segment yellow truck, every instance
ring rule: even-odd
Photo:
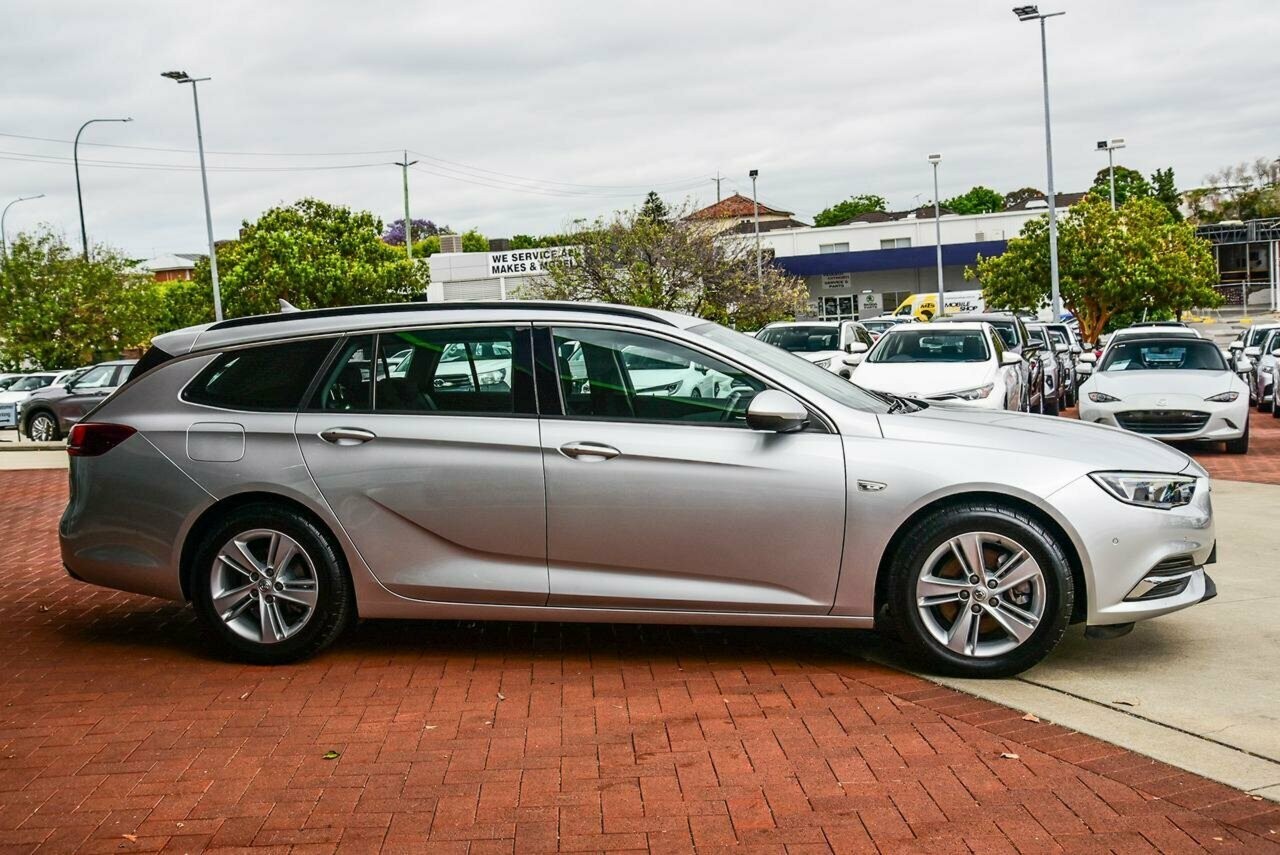
[[[927,292],[909,295],[892,313],[897,316],[910,316],[922,321],[928,321],[937,315],[938,292]],[[980,290],[945,292],[945,315],[977,313],[985,311],[985,304]]]

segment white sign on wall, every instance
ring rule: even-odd
[[[876,293],[863,293],[859,299],[859,317],[872,317],[883,313],[883,295]]]
[[[542,273],[549,262],[555,260],[571,265],[575,262],[579,248],[562,246],[532,249],[509,250],[500,252],[489,252],[488,257],[488,276],[493,277],[515,276]]]
[[[822,285],[823,289],[834,289],[849,288],[852,286],[851,273],[844,273],[842,274],[830,274],[822,276]]]

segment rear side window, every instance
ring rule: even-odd
[[[264,411],[290,411],[297,410],[310,383],[333,347],[334,339],[311,339],[242,349],[221,354],[188,385],[182,395],[183,399],[192,403],[237,410]]]

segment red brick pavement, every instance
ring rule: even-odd
[[[870,663],[837,649],[857,646],[857,634],[761,629],[373,622],[358,627],[320,658],[288,668],[247,667],[211,659],[189,609],[74,583],[58,567],[54,529],[66,492],[62,472],[0,472],[0,651],[0,852],[264,851],[513,852],[589,851],[882,852],[946,853],[1280,851],[1280,807],[1085,736]]]
[[[1254,409],[1250,418],[1250,451],[1245,455],[1227,454],[1220,443],[1206,444],[1183,443],[1176,446],[1194,457],[1215,478],[1273,484],[1280,484],[1280,419],[1273,418],[1270,413],[1259,413]],[[1064,411],[1064,416],[1075,418],[1078,414],[1074,408]]]

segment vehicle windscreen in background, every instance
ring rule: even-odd
[[[53,375],[33,375],[21,378],[8,388],[8,391],[31,391],[47,387],[52,383]]]
[[[1055,346],[1061,344],[1069,344],[1069,343],[1064,333],[1057,329],[1050,328],[1048,331],[1051,341]]]
[[[1267,335],[1271,332],[1271,328],[1255,328],[1250,329],[1245,345],[1247,347],[1260,346]]]
[[[988,361],[990,355],[985,336],[980,330],[896,330],[883,337],[867,358],[870,363],[972,363]]]
[[[1227,365],[1219,349],[1213,343],[1202,340],[1161,340],[1137,340],[1116,342],[1109,350],[1099,371],[1153,370],[1190,370],[1227,371]]]
[[[793,353],[830,351],[839,349],[839,328],[835,326],[789,326],[768,328],[760,332],[756,339]]]
[[[1042,332],[1038,330],[1034,330],[1028,329],[1028,339],[1029,343],[1036,344],[1042,347],[1046,347],[1047,343]]]
[[[861,388],[833,373],[817,366],[802,357],[797,357],[772,345],[714,323],[706,323],[690,328],[688,331],[747,355],[781,374],[842,404],[862,411],[881,414],[889,412],[891,401]]]

